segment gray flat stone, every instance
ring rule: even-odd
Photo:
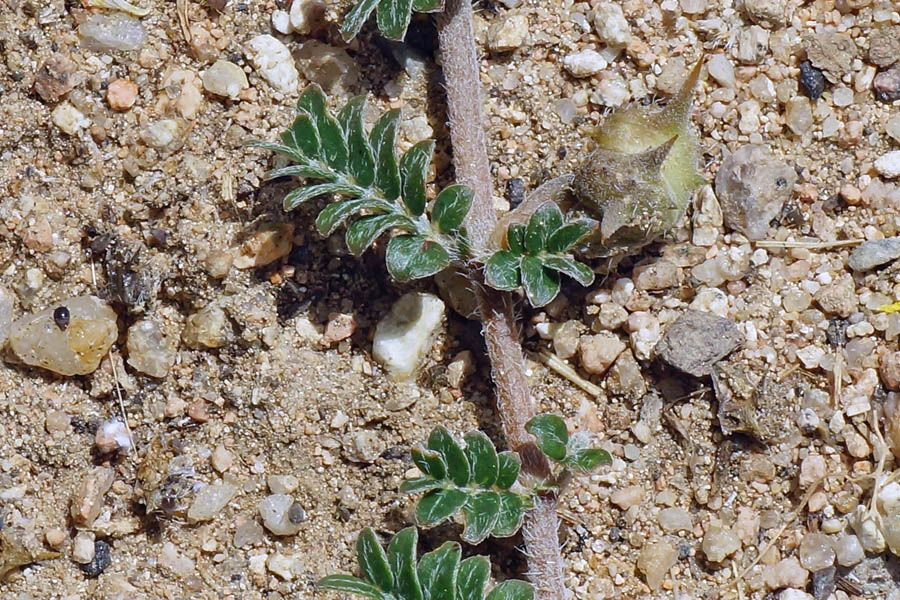
[[[866,271],[885,264],[900,258],[900,237],[893,237],[880,240],[875,240],[863,242],[853,250],[848,260],[848,266],[855,271]]]
[[[698,377],[709,375],[715,363],[743,344],[744,340],[743,334],[731,320],[706,312],[688,310],[668,328],[655,348],[655,354],[664,362],[688,374]]]

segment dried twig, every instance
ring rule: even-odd
[[[800,241],[788,240],[784,241],[770,240],[760,240],[753,243],[759,248],[796,248],[819,249],[827,249],[839,247],[854,246],[866,241],[863,239],[851,239],[849,240],[838,240],[829,242],[821,241]]]
[[[583,377],[570,365],[548,350],[542,350],[541,352],[534,355],[546,366],[562,377],[592,396],[596,397],[600,397],[603,393],[601,388]]]

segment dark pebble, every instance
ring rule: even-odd
[[[873,87],[876,98],[881,101],[886,102],[891,102],[900,99],[900,64],[895,64],[894,66],[876,75],[873,82]]]
[[[819,99],[824,91],[825,85],[825,78],[822,71],[813,66],[811,62],[807,60],[800,63],[800,77],[799,81],[801,86],[808,97],[813,100]]]
[[[816,600],[826,600],[835,590],[835,580],[836,568],[832,566],[812,573],[812,593]]]
[[[64,306],[59,306],[54,310],[53,314],[53,318],[55,323],[60,330],[65,331],[69,325],[70,319],[70,312],[68,308]]]
[[[829,344],[834,347],[843,347],[847,342],[846,332],[848,325],[847,321],[843,319],[833,319],[829,321],[826,331],[826,339]]]
[[[98,539],[95,543],[95,551],[93,559],[88,563],[80,566],[81,570],[89,577],[96,577],[102,573],[111,563],[111,546],[106,542]]]
[[[622,533],[620,528],[615,526],[610,529],[608,536],[609,541],[614,542],[620,542],[623,538]]]
[[[522,203],[525,198],[525,188],[523,180],[520,178],[511,178],[506,183],[506,194],[511,208],[515,208]]]
[[[291,523],[296,525],[305,521],[307,517],[306,512],[300,504],[295,502],[290,506],[288,513],[288,519]]]

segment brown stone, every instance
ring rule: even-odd
[[[40,68],[35,78],[34,87],[35,92],[47,103],[55,103],[63,96],[74,88],[76,67],[74,63],[62,54],[56,53],[51,56]]]

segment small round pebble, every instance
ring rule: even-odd
[[[249,83],[245,73],[239,66],[231,62],[224,60],[218,60],[211,66],[205,72],[202,79],[204,89],[208,92],[215,95],[232,99],[236,99],[241,91],[249,87]]]
[[[704,554],[709,561],[713,563],[719,563],[739,549],[741,545],[740,541],[736,535],[730,529],[719,526],[712,525],[707,530],[701,545]]]
[[[112,110],[121,112],[126,111],[133,107],[135,103],[139,89],[135,83],[127,79],[119,78],[109,83],[107,90],[107,102]]]
[[[876,171],[881,175],[889,179],[900,177],[900,150],[897,150],[888,152],[877,159],[874,164]]]
[[[835,557],[835,552],[831,537],[821,533],[807,533],[803,538],[801,542],[799,552],[801,565],[805,568],[811,571],[818,571],[830,567],[834,563]]]
[[[80,565],[80,569],[89,577],[97,577],[112,563],[111,554],[111,548],[109,544],[102,540],[96,540],[93,545],[93,558],[85,564]]]
[[[258,509],[263,521],[264,526],[272,533],[279,536],[294,535],[299,532],[302,526],[302,520],[296,523],[297,517],[296,510],[291,514],[292,508],[295,504],[291,496],[284,494],[273,494],[263,499],[258,505]]]
[[[114,452],[121,451],[127,452],[131,446],[131,441],[128,430],[124,423],[118,419],[114,419],[103,423],[99,426],[95,435],[94,445],[100,455],[110,454]]]
[[[77,563],[82,564],[90,563],[94,556],[95,551],[94,534],[87,531],[80,531],[74,538],[72,549],[72,560]]]

